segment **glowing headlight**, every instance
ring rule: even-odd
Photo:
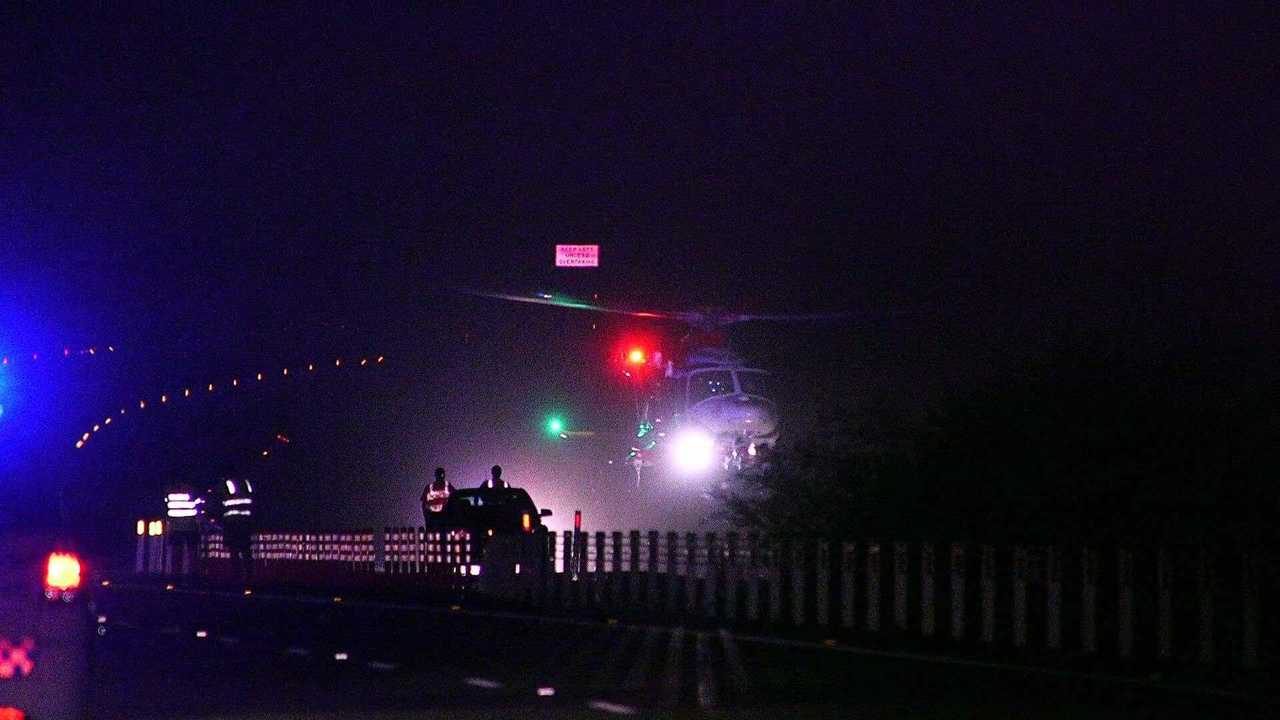
[[[689,473],[698,473],[705,472],[711,468],[715,460],[715,440],[710,434],[703,430],[695,428],[690,428],[682,431],[674,438],[672,449],[672,458],[676,467],[682,472]]]

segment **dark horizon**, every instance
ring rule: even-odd
[[[724,307],[769,312],[849,311],[847,323],[744,327],[733,334],[742,354],[786,379],[787,411],[800,427],[816,406],[888,395],[916,408],[1022,357],[1099,342],[1137,356],[1264,357],[1274,345],[1280,263],[1270,169],[1277,150],[1263,36],[1249,19],[1190,13],[1074,15],[1058,9],[988,20],[925,10],[835,18],[767,10],[728,18],[632,9],[593,17],[538,13],[526,18],[440,9],[350,18],[267,9],[234,14],[169,7],[127,19],[102,16],[69,34],[66,19],[33,7],[9,11],[12,61],[3,72],[0,282],[0,355],[118,344],[120,352],[43,365],[16,364],[0,380],[0,484],[22,497],[40,497],[64,478],[102,497],[116,518],[132,518],[166,480],[214,463],[244,463],[279,430],[293,433],[277,468],[279,517],[292,523],[409,521],[430,468],[442,464],[469,484],[498,461],[562,522],[575,505],[620,526],[635,517],[609,508],[628,483],[612,444],[549,444],[536,425],[553,408],[624,435],[626,400],[609,393],[600,358],[612,338],[634,327],[618,320],[459,296],[457,288],[564,291],[640,308]],[[106,433],[75,452],[77,429],[142,396],[330,357],[388,356],[382,379],[327,380],[307,391],[273,391]],[[559,271],[550,266],[554,244],[600,243],[602,268]],[[684,487],[670,493],[676,505],[697,494]]]

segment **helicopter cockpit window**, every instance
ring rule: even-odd
[[[731,371],[713,370],[694,373],[690,378],[689,393],[689,401],[691,405],[715,396],[731,395],[735,392],[733,379]]]
[[[770,379],[767,373],[760,371],[737,371],[736,374],[739,390],[743,394],[765,398],[769,398]]]

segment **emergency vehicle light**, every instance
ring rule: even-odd
[[[62,591],[77,589],[81,582],[81,565],[77,557],[71,553],[54,552],[48,557],[45,584],[47,589]]]

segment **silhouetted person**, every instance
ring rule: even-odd
[[[429,522],[428,518],[434,513],[438,513],[443,511],[454,489],[452,485],[448,483],[445,477],[445,470],[441,467],[437,467],[435,471],[435,479],[424,488],[421,499],[424,522]]]
[[[491,478],[482,485],[483,487],[496,488],[504,488],[508,487],[507,483],[501,478],[502,470],[501,466],[495,464],[491,469]]]

